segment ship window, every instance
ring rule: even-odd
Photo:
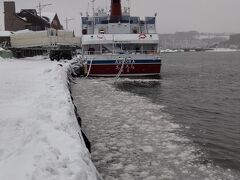
[[[155,24],[156,17],[155,19],[155,17],[145,17],[146,24]]]
[[[102,17],[95,17],[95,24],[108,24],[108,17],[106,16]]]
[[[95,48],[90,47],[88,50],[89,55],[90,54],[94,54],[95,50]]]
[[[82,17],[82,24],[87,24],[88,17],[87,19],[87,17]]]
[[[130,21],[130,16],[122,16],[121,18],[121,22],[124,23],[129,23]]]
[[[92,25],[92,21],[88,21],[87,23],[88,25]]]
[[[130,17],[130,20],[131,24],[139,24],[140,18],[138,17]]]
[[[82,32],[82,34],[87,34],[87,29],[83,29]]]

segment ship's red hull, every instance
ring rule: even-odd
[[[102,65],[96,64],[92,64],[91,67],[88,63],[87,68],[89,76],[118,76],[116,75],[123,76],[141,76],[156,75],[160,75],[161,65],[162,64],[123,64],[125,65],[117,64],[119,65],[113,64],[108,65],[100,64]],[[90,67],[90,71],[89,69]]]

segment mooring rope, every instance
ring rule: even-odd
[[[126,59],[126,57],[122,60],[122,64],[120,69],[118,73],[115,78],[118,79],[120,76],[122,72]]]
[[[85,78],[87,78],[89,76],[91,69],[93,59],[91,59],[89,67],[87,74]]]

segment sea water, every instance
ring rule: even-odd
[[[180,179],[185,180],[206,179],[236,179],[240,179],[240,52],[234,52],[224,53],[220,52],[203,52],[199,53],[180,53],[163,55],[163,65],[160,79],[97,78],[77,79],[72,88],[75,102],[83,122],[83,129],[91,141],[92,147],[92,159],[104,179]]]

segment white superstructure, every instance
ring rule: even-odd
[[[89,74],[93,76],[118,76],[123,75],[127,76],[138,75],[159,75],[160,73],[161,64],[159,44],[159,37],[156,31],[156,15],[150,17],[146,17],[142,20],[137,16],[130,16],[130,8],[121,9],[121,0],[111,0],[111,14],[106,13],[102,8],[96,12],[93,12],[93,16],[89,16],[89,14],[82,18],[82,45],[83,57],[87,65],[87,75]]]

